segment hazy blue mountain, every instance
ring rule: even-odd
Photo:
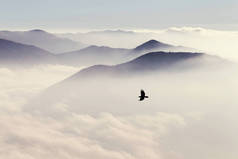
[[[47,63],[52,64],[58,63],[59,64],[74,66],[90,66],[98,64],[111,65],[119,64],[133,59],[152,50],[159,50],[163,48],[173,48],[174,46],[167,44],[162,43],[155,40],[151,40],[139,46],[134,49],[112,48],[104,46],[97,46],[93,45],[80,50],[53,55],[48,51],[39,48],[32,45],[27,45],[15,42],[2,39],[1,42],[2,44],[0,48],[1,49],[2,59],[1,58],[2,63],[9,63],[9,62],[17,64],[21,63],[25,60],[29,64]],[[40,34],[45,31],[35,30],[31,32],[40,32]],[[47,34],[46,32],[42,34]]]
[[[0,39],[0,65],[15,65],[22,66],[39,64],[50,63],[55,63],[55,56],[49,52],[40,48],[36,47],[32,45],[27,45],[11,41],[3,39]]]
[[[196,50],[191,48],[180,46],[176,46],[160,42],[156,40],[152,40],[154,39],[150,40],[138,46],[131,51],[134,52],[138,54],[139,53],[146,53],[156,51],[161,51],[178,52],[189,52],[198,51]]]
[[[151,41],[148,41],[138,46],[133,50],[137,52],[146,51],[150,51],[156,49],[165,49],[169,48],[174,47],[174,46],[167,44],[154,40],[149,40]]]
[[[71,52],[69,52],[57,55],[57,56],[62,63],[72,65],[81,65],[86,66],[98,64],[116,64],[120,63],[124,61],[125,62],[128,56],[128,54],[130,50],[128,49],[116,48],[112,48],[104,46],[97,46],[93,45],[86,48],[79,50]]]
[[[212,56],[202,53],[198,53],[178,52],[174,53],[160,52],[153,52],[141,56],[135,59],[128,62],[112,66],[104,65],[97,65],[89,67],[72,76],[70,79],[78,79],[86,77],[109,76],[131,76],[139,74],[147,73],[151,73],[163,71],[178,71],[178,72],[182,71],[189,70],[206,67],[211,69],[212,67],[216,68],[216,66],[225,62],[226,61],[216,56]]]
[[[142,32],[134,31],[122,30],[118,29],[120,30],[110,30],[94,31],[83,33],[71,33],[57,34],[61,37],[65,37],[71,39],[75,41],[83,42],[90,45],[107,46],[115,48],[130,48],[130,49],[134,48],[144,42],[153,39],[164,42],[161,40],[172,36],[168,35],[152,32]],[[179,46],[177,46],[173,48],[169,47],[169,49],[166,47],[161,50],[150,50],[151,51],[175,51],[180,52],[184,51],[191,52],[197,52],[199,51],[192,48],[183,47],[178,45]],[[169,40],[170,41],[177,41],[174,39],[178,38],[176,36]],[[161,43],[164,44],[166,43]],[[166,44],[169,45],[171,44]]]
[[[49,33],[45,31],[36,29],[37,30],[23,31],[0,31],[0,38],[25,44],[32,45],[36,46],[51,52],[54,53],[60,53],[80,49],[87,46],[79,42],[76,42],[72,40],[65,38],[59,37],[53,34]]]
[[[113,48],[108,47],[104,46],[97,46],[93,45],[83,49],[71,52],[68,52],[57,55],[60,61],[64,64],[73,65],[84,66],[88,66],[98,64],[102,64],[113,65],[128,61],[139,56],[152,51],[170,50],[174,50],[178,49],[178,47],[160,42],[155,40],[150,40],[140,45],[133,49]],[[184,47],[184,50],[188,49]]]
[[[132,31],[128,31],[119,29],[117,30],[110,30],[96,31],[92,31],[87,33],[90,34],[109,34],[113,35],[122,34],[134,34],[136,33]]]

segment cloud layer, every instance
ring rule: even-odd
[[[137,105],[132,106],[126,101],[121,101],[121,106],[120,111],[133,109],[133,113],[118,114],[97,110],[97,112],[92,114],[83,113],[83,111],[73,111],[72,106],[64,102],[59,102],[57,105],[45,110],[53,110],[53,112],[60,112],[60,116],[51,115],[43,111],[37,115],[30,111],[25,111],[25,104],[47,87],[67,77],[80,69],[63,66],[42,66],[27,70],[15,71],[4,68],[0,69],[1,80],[0,105],[0,157],[7,159],[19,158],[32,159],[71,158],[90,159],[94,158],[103,159],[142,159],[146,158],[153,159],[198,159],[202,158],[207,159],[213,158],[220,159],[228,158],[233,159],[237,157],[236,147],[238,146],[238,141],[236,137],[238,130],[237,123],[237,113],[235,97],[237,90],[236,77],[233,73],[233,79],[224,80],[222,84],[220,81],[214,82],[212,77],[207,73],[208,78],[200,79],[200,86],[193,80],[199,78],[192,75],[181,74],[173,78],[169,75],[162,75],[155,87],[153,78],[150,82],[151,86],[144,84],[142,85],[148,89],[152,100],[158,102],[149,102],[139,105],[135,98]],[[41,111],[42,107],[50,107],[50,105],[43,105],[43,103],[38,103],[37,110]],[[224,74],[218,73],[220,78],[230,74],[226,70]],[[127,88],[129,97],[133,98],[130,94],[131,84],[126,86]],[[140,111],[143,107],[147,107],[148,111]],[[112,91],[111,98],[116,95]],[[139,86],[134,82],[133,87]],[[113,87],[122,87],[120,84]],[[199,103],[194,103],[197,99]],[[114,106],[119,106],[117,102]]]

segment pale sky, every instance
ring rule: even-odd
[[[52,30],[69,30],[92,29],[157,29],[180,26],[195,26],[226,30],[238,30],[238,0],[156,0],[0,0],[0,5],[1,15],[0,13],[1,30],[6,29],[13,29],[17,30],[38,28]]]

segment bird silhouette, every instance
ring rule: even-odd
[[[148,98],[148,96],[145,96],[145,94],[144,90],[141,90],[141,95],[138,97],[140,98],[139,101],[142,101],[146,98]]]

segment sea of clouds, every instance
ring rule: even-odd
[[[237,107],[237,71],[226,71],[214,74],[209,73],[197,74],[197,76],[180,74],[174,78],[174,76],[167,75],[156,81],[152,80],[148,80],[149,86],[142,84],[142,86],[147,88],[150,97],[149,100],[139,104],[137,98],[140,88],[134,92],[135,97],[130,99],[138,104],[133,106],[133,113],[120,114],[99,110],[93,114],[84,113],[79,111],[72,111],[71,106],[64,103],[58,103],[58,105],[49,109],[60,113],[59,117],[52,116],[43,111],[37,115],[30,111],[26,111],[25,106],[28,101],[35,97],[48,87],[68,77],[82,68],[77,68],[59,65],[49,65],[47,66],[39,66],[24,70],[12,70],[0,67],[0,158],[9,159],[23,158],[26,159],[50,159],[54,158],[61,159],[143,159],[214,159],[236,159],[238,154],[237,150],[238,144]],[[122,105],[119,110],[129,109],[130,105]],[[149,111],[140,111],[139,107],[148,107]],[[47,107],[38,102],[37,109],[41,110],[41,107]],[[129,90],[131,84],[120,89]],[[107,97],[114,99],[113,94]],[[115,89],[123,86],[120,84]],[[93,101],[93,97],[87,99]],[[124,100],[120,104],[126,104]],[[104,103],[95,103],[99,105]]]

